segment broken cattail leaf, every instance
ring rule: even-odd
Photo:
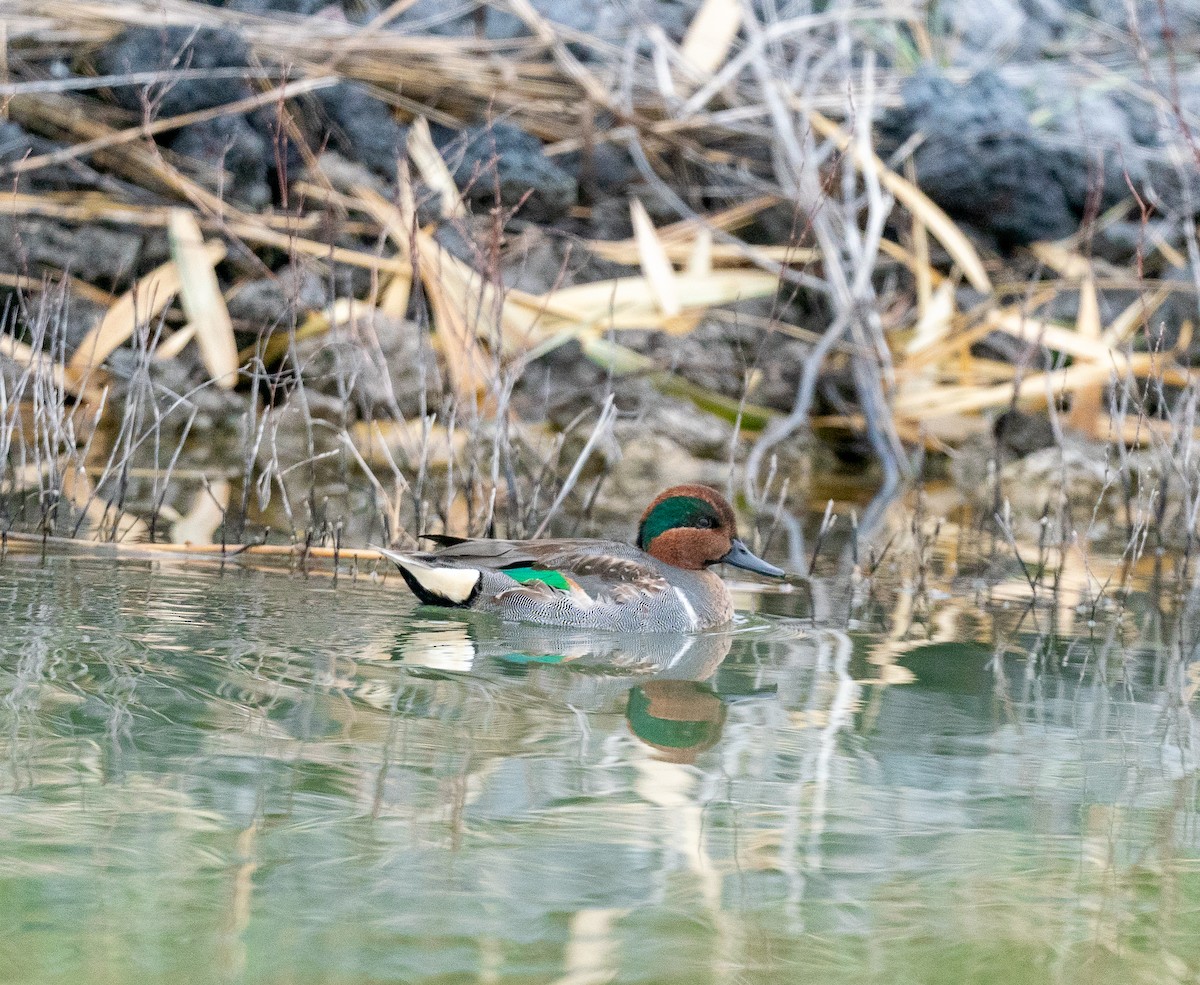
[[[1105,345],[1102,339],[1098,340],[1076,331],[1040,319],[1025,317],[1012,310],[997,310],[988,315],[987,324],[995,330],[1030,343],[1039,344],[1052,351],[1059,352],[1074,358],[1097,362],[1111,363],[1114,358],[1124,359],[1120,353]]]
[[[633,198],[630,202],[631,218],[639,253],[639,261],[642,272],[659,308],[664,315],[671,316],[678,315],[682,307],[673,267],[662,245],[657,236],[650,218],[640,200]]]
[[[211,482],[204,482],[194,495],[188,512],[176,520],[171,527],[170,535],[172,543],[206,545],[212,543],[216,532],[224,522],[231,495],[231,484],[227,479],[219,478]]]
[[[722,243],[711,243],[707,248],[713,264],[728,267],[748,267],[752,265],[752,257],[783,264],[798,265],[810,263],[820,259],[819,249],[789,245],[753,245]],[[606,241],[590,240],[586,244],[588,250],[601,258],[627,266],[639,265],[637,240]],[[700,226],[695,235],[687,239],[667,239],[662,228],[656,230],[666,256],[675,265],[689,264],[696,250],[696,235],[702,230],[711,234],[707,226]]]
[[[1183,368],[1164,366],[1162,357],[1154,354],[1136,353],[1118,365],[1081,362],[1054,372],[1032,374],[1021,379],[1015,387],[1008,383],[994,386],[946,386],[932,387],[922,392],[901,394],[895,401],[894,410],[897,416],[918,421],[930,413],[961,414],[1008,406],[1015,401],[1023,406],[1045,406],[1047,401],[1097,384],[1104,385],[1114,376],[1160,376],[1167,385],[1187,385],[1195,375]]]
[[[166,336],[159,344],[154,353],[153,357],[155,361],[163,362],[171,360],[179,355],[196,334],[195,324],[189,324]]]
[[[727,59],[742,23],[743,9],[740,0],[704,0],[690,24],[682,42],[680,50],[682,57],[698,71],[709,74],[715,72]]]
[[[539,305],[546,314],[568,322],[608,327],[620,320],[623,327],[655,328],[663,318],[655,292],[644,277],[625,277],[564,288],[536,297],[514,298],[517,303]],[[674,274],[674,282],[679,295],[687,298],[687,309],[701,309],[756,297],[772,296],[778,289],[779,281],[775,275],[756,270],[717,270],[706,275]]]
[[[434,143],[426,119],[421,115],[412,121],[407,140],[408,155],[427,185],[440,196],[440,214],[445,217],[465,217],[467,213],[454,178]]]
[[[161,312],[180,290],[180,272],[174,259],[144,276],[112,305],[99,322],[84,338],[67,364],[68,374],[78,383],[88,372],[101,364],[116,349],[132,337],[140,324],[144,324]],[[202,246],[205,259],[210,267],[225,256],[225,245],[211,242]]]
[[[1090,385],[1081,387],[1073,394],[1067,421],[1069,425],[1082,433],[1094,438],[1098,435],[1103,411],[1102,399],[1106,379]],[[1098,297],[1094,279],[1089,271],[1080,284],[1079,304],[1076,322],[1076,333],[1081,339],[1101,345],[1102,328]]]
[[[172,209],[168,224],[168,238],[178,274],[181,300],[184,311],[194,329],[202,363],[217,386],[222,389],[232,389],[237,383],[239,360],[231,319],[215,273],[213,260],[195,216],[185,209]]]
[[[950,333],[956,313],[954,285],[949,281],[944,281],[933,293],[925,310],[918,320],[906,347],[906,353],[911,355],[928,348],[946,338]]]
[[[389,316],[402,319],[407,313],[411,294],[412,280],[411,273],[398,274],[392,276],[380,297],[379,304],[380,311]]]
[[[1037,259],[1066,279],[1081,280],[1092,275],[1092,264],[1088,259],[1062,242],[1037,242],[1030,245],[1030,250]]]
[[[698,231],[687,260],[687,274],[691,277],[701,277],[710,274],[713,268],[713,238],[710,228],[702,227]]]
[[[1123,345],[1141,327],[1145,327],[1148,336],[1154,337],[1150,327],[1150,320],[1170,295],[1171,291],[1169,287],[1162,287],[1149,296],[1141,294],[1114,319],[1101,335],[1101,344],[1114,349]]]

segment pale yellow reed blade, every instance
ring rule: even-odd
[[[467,212],[452,174],[434,143],[426,119],[419,116],[412,122],[407,139],[407,148],[409,156],[427,185],[441,196],[440,213],[446,217],[465,217]]]
[[[1148,296],[1143,293],[1118,315],[1104,331],[1101,337],[1102,344],[1110,348],[1121,347],[1141,326],[1145,326],[1149,337],[1154,338],[1156,332],[1150,321],[1158,310],[1171,294],[1171,289],[1164,286]]]
[[[177,544],[212,544],[216,532],[224,521],[231,495],[231,485],[228,480],[220,478],[204,485],[193,496],[189,511],[172,524],[170,534],[171,542]]]
[[[704,0],[689,26],[681,45],[681,53],[684,59],[700,72],[711,74],[717,70],[727,59],[742,23],[743,9],[740,0]]]
[[[1098,437],[1103,410],[1102,403],[1105,379],[1087,386],[1080,387],[1073,395],[1067,421],[1070,426],[1091,437]],[[1084,276],[1080,286],[1079,305],[1076,323],[1076,334],[1082,339],[1097,345],[1101,345],[1102,328],[1097,291],[1093,277],[1090,272]]]
[[[82,341],[68,363],[68,373],[78,382],[92,369],[101,365],[112,352],[133,336],[139,324],[144,324],[160,313],[180,290],[180,272],[174,259],[144,276],[127,292],[118,299]],[[225,245],[218,243],[210,243],[203,246],[206,260],[211,265],[220,261],[225,255]]]
[[[231,389],[237,384],[239,364],[237,347],[231,319],[218,282],[211,253],[204,242],[202,233],[194,215],[184,209],[173,209],[169,216],[168,237],[178,273],[182,306],[194,331],[202,362],[213,381],[222,389]]]
[[[687,273],[689,277],[699,277],[706,276],[712,272],[713,266],[713,239],[711,231],[706,226],[698,231],[687,262]]]
[[[631,218],[639,251],[640,267],[662,313],[669,316],[677,315],[683,309],[673,267],[655,231],[650,218],[640,200],[635,198],[630,201]]]

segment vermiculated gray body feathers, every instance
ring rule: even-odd
[[[401,569],[421,600],[435,604],[463,606],[514,620],[570,627],[603,629],[621,632],[688,632],[723,625],[733,617],[733,605],[721,579],[710,570],[686,570],[669,565],[630,545],[617,542],[557,540],[533,541],[467,540],[435,551],[404,554],[385,552]],[[571,583],[568,591],[538,581],[517,581],[503,569],[528,568],[561,574]],[[463,577],[449,580],[453,592],[436,591],[427,572],[438,569],[459,569]],[[468,572],[478,572],[479,578],[467,602],[463,587],[474,584]]]

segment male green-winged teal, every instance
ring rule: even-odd
[[[647,508],[639,524],[636,547],[618,542],[576,539],[517,541],[432,538],[442,545],[437,551],[402,554],[385,550],[381,553],[396,563],[410,589],[422,603],[473,609],[511,620],[569,627],[634,632],[683,632],[709,629],[731,621],[734,611],[728,589],[709,566],[723,563],[768,576],[783,577],[786,573],[753,555],[737,536],[735,515],[729,503],[713,489],[699,485],[679,485],[663,491]]]

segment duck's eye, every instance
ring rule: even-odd
[[[709,517],[699,517],[694,523],[694,527],[701,529],[711,529],[716,526],[714,518]]]

